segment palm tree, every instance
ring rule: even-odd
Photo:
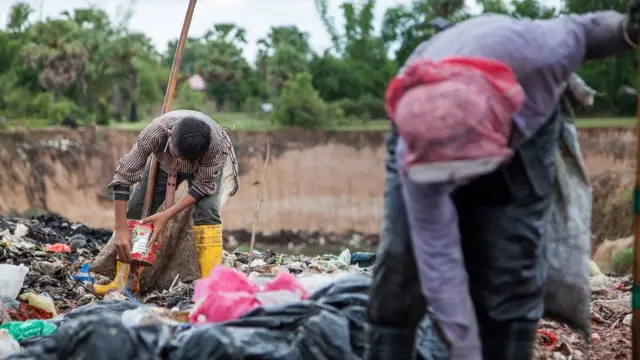
[[[61,19],[57,19],[35,24],[27,30],[28,43],[23,48],[21,53],[27,67],[40,68],[39,83],[45,89],[51,91],[56,101],[61,91],[66,89],[75,82],[87,58],[88,54],[80,39],[81,29],[77,23]]]

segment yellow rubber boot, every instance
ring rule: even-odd
[[[139,278],[143,268],[142,266],[136,266],[137,275],[127,283],[128,277],[129,279],[131,265],[126,264],[119,261],[117,261],[115,277],[111,283],[104,285],[94,285],[93,289],[96,295],[103,296],[109,292],[113,290],[117,291],[127,286],[128,290],[129,290],[135,293],[139,292]]]
[[[198,225],[194,227],[194,239],[196,252],[200,266],[201,278],[207,277],[213,267],[222,263],[223,244],[222,239],[222,232],[221,225]]]
[[[124,287],[126,283],[129,273],[130,266],[117,260],[115,277],[111,283],[104,285],[94,285],[93,288],[95,293],[100,296],[104,296],[108,292],[111,290],[118,290]]]

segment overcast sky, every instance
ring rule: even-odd
[[[330,47],[330,40],[315,9],[314,0],[198,0],[190,30],[190,35],[201,35],[216,22],[232,22],[246,28],[249,43],[245,50],[245,56],[252,59],[256,56],[256,40],[266,35],[271,26],[294,25],[309,33],[312,47],[318,52]],[[130,29],[143,32],[153,39],[156,46],[160,51],[164,51],[168,40],[178,37],[189,0],[138,0],[136,11],[130,23]],[[130,2],[127,0],[26,0],[36,11],[32,20],[39,19],[41,9],[45,17],[58,17],[62,11],[97,4],[115,18],[121,5]],[[386,9],[397,4],[409,4],[412,0],[378,0],[376,14],[378,27]],[[4,28],[10,7],[18,1],[14,0],[0,0],[0,23]],[[332,15],[337,21],[341,20],[339,5],[342,0],[329,0]],[[558,0],[547,0],[544,2],[555,2]]]

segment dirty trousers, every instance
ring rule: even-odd
[[[546,265],[544,261],[544,234],[549,222],[553,181],[555,174],[555,147],[559,132],[558,117],[553,117],[531,138],[522,143],[507,166],[472,182],[456,191],[454,197],[458,214],[466,269],[469,275],[469,287],[476,312],[484,360],[531,360],[537,324],[543,313],[543,288],[546,278]],[[398,135],[392,127],[387,143],[385,198],[381,242],[379,247],[367,314],[369,323],[364,359],[408,359],[414,356],[416,330],[426,311],[426,302],[420,291],[420,282],[414,256],[421,256],[413,252],[395,156],[395,150]],[[422,358],[441,359],[441,351],[437,354],[421,354]],[[435,349],[440,350],[437,340],[428,339]]]
[[[216,194],[200,199],[194,206],[193,218],[195,226],[202,225],[221,225],[220,204],[220,194],[219,190]],[[150,164],[148,163],[141,181],[137,183],[127,204],[127,219],[140,219],[142,215],[142,211],[146,189],[150,168]],[[168,173],[158,168],[156,178],[154,194],[150,213],[154,214],[162,204],[166,197],[166,189],[168,178]],[[178,173],[176,187],[186,180],[191,187],[195,176],[191,174]],[[221,187],[222,177],[216,178],[218,191]]]

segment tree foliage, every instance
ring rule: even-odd
[[[341,3],[337,19],[330,14],[328,0],[314,0],[318,16],[331,40],[332,47],[321,52],[314,52],[309,42],[310,35],[294,26],[275,26],[257,41],[257,59],[246,59],[242,50],[248,45],[246,31],[241,24],[215,23],[202,35],[189,37],[183,56],[175,107],[199,109],[211,109],[205,104],[214,102],[216,111],[245,111],[257,116],[266,102],[275,105],[271,120],[290,126],[319,127],[334,123],[344,117],[365,120],[385,118],[383,98],[387,83],[416,47],[434,34],[428,23],[437,17],[460,21],[475,15],[463,0],[415,0],[386,9],[379,28],[375,20],[376,0],[349,0]],[[43,21],[32,21],[33,8],[27,2],[14,4],[7,18],[6,28],[0,32],[0,116],[11,118],[39,117],[55,124],[70,114],[86,122],[137,121],[154,113],[162,102],[178,39],[170,41],[164,54],[158,52],[147,35],[131,31],[128,25],[135,9],[135,1],[122,9],[116,19],[110,19],[106,12],[96,7],[75,8]],[[587,82],[602,93],[591,112],[612,115],[626,115],[635,111],[635,102],[620,88],[636,86],[636,55],[628,53],[605,60],[586,63],[579,72]],[[558,8],[539,0],[476,0],[481,12],[495,12],[518,18],[544,19],[571,12],[578,13],[607,9],[625,10],[626,0],[606,3],[601,0],[564,0]],[[207,83],[204,91],[191,89],[186,81],[193,74],[199,74]]]

